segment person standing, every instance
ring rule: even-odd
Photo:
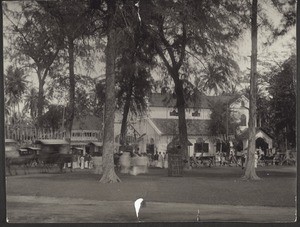
[[[154,166],[157,167],[158,163],[158,158],[159,156],[157,150],[154,155]]]
[[[128,152],[124,152],[120,157],[120,168],[121,168],[120,172],[126,174],[128,174],[130,172],[131,160],[130,153]]]
[[[80,158],[80,168],[83,169],[84,169],[84,158],[83,154]]]
[[[162,152],[159,152],[157,166],[159,168],[163,168],[163,157],[161,153]]]
[[[164,168],[168,168],[168,153],[165,153],[164,158]]]
[[[258,156],[258,151],[256,151],[255,154],[254,158],[255,156],[255,163],[254,161],[255,168],[257,168],[259,155]]]

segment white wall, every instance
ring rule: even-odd
[[[230,109],[232,110],[233,116],[238,120],[236,121],[240,122],[241,115],[244,114],[246,117],[246,125],[244,126],[239,126],[239,128],[241,131],[247,128],[248,128],[249,116],[249,103],[248,99],[244,96],[240,96],[242,97],[238,99],[230,105]],[[243,100],[244,104],[244,107],[241,105]]]

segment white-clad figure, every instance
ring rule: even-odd
[[[74,169],[78,168],[78,164],[77,160],[78,162],[77,155],[74,155],[72,159],[73,164],[72,162],[72,168]]]
[[[84,156],[81,156],[80,159],[80,168],[83,169],[84,169]]]
[[[139,163],[139,157],[137,156],[135,156],[131,158],[132,171],[131,169],[130,174],[135,176],[139,174],[139,165],[138,167]]]
[[[131,160],[130,153],[128,152],[124,152],[120,157],[119,162],[120,160],[120,163],[121,171],[119,172],[127,174],[130,172]]]
[[[158,157],[157,167],[159,168],[163,168],[163,157],[161,153],[162,152],[159,152]]]
[[[168,168],[168,154],[167,152],[164,156],[164,168]]]
[[[84,168],[87,168],[85,169],[89,168],[89,159],[88,161],[89,158],[87,154],[84,158]]]
[[[97,174],[102,174],[103,170],[102,156],[96,156],[92,157],[94,168],[94,173]]]
[[[133,175],[143,174],[148,172],[148,158],[146,154],[142,154],[141,156],[136,155],[131,159],[132,161],[132,171],[130,171],[130,174]]]
[[[258,152],[255,152],[254,159],[255,157],[254,164],[255,168],[257,168],[258,163],[258,159],[259,155],[258,157]]]

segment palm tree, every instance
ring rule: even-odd
[[[22,96],[25,92],[27,87],[26,75],[24,74],[24,70],[17,67],[9,66],[6,71],[5,80],[5,94],[7,98],[7,104],[12,108],[14,113],[16,112],[15,109],[16,105],[18,108],[18,114],[20,114],[19,104],[22,100]]]
[[[25,104],[23,110],[25,112],[29,112],[33,122],[35,125],[38,115],[38,92],[35,88],[31,88],[27,93],[25,96]]]
[[[203,70],[203,74],[200,77],[196,82],[199,83],[199,87],[203,87],[204,92],[205,91],[210,91],[208,92],[214,91],[215,94],[219,94],[221,92],[228,92],[235,79],[224,66],[219,66],[209,63],[208,62],[208,66]],[[239,70],[236,67],[235,70]]]

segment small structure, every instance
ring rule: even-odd
[[[80,116],[75,117],[73,123],[72,128],[71,141],[71,145],[72,147],[81,148],[82,150],[82,155],[85,155],[89,153],[90,143],[94,143],[92,142],[98,143],[101,141],[102,137],[102,131],[103,127],[102,125],[102,121],[103,120],[98,117],[92,115],[89,115],[85,116]],[[98,144],[95,146],[99,147]]]
[[[101,142],[91,142],[87,144],[85,149],[87,154],[89,154],[93,156],[102,156],[103,143]]]
[[[38,155],[40,150],[40,148],[34,147],[23,147],[19,149],[20,156],[33,155]]]
[[[171,177],[175,177],[182,176],[183,170],[183,163],[181,151],[181,146],[179,142],[179,138],[175,137],[174,137],[172,141],[168,144],[167,148],[168,158],[168,176]]]
[[[256,142],[256,148],[261,148],[265,153],[267,149],[272,149],[273,147],[273,138],[268,134],[261,128],[256,128],[256,136],[255,134]],[[247,128],[240,134],[239,138],[242,140],[243,144],[243,149],[247,148],[248,147],[248,143],[249,129]]]
[[[52,139],[50,140],[39,140],[35,141],[35,145],[36,144],[40,145],[41,152],[46,153],[57,153],[68,154],[70,151],[69,144],[66,140]]]
[[[5,139],[5,157],[10,157],[8,158],[15,157],[19,157],[20,155],[18,150],[19,148],[17,141],[16,141],[12,139]]]

